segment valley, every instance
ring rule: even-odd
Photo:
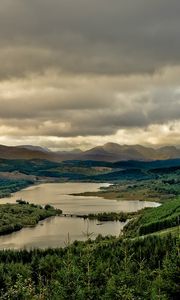
[[[29,187],[13,194],[10,198],[4,198],[0,200],[0,211],[6,203],[9,203],[16,206],[16,199],[22,199],[28,201],[30,205],[39,205],[45,208],[47,204],[63,212],[62,216],[48,219],[34,228],[26,228],[14,234],[5,237],[0,237],[0,248],[3,249],[22,249],[25,247],[26,249],[39,248],[57,247],[59,246],[64,247],[68,236],[70,237],[71,243],[77,240],[87,240],[86,232],[92,233],[90,238],[95,239],[100,233],[103,237],[107,235],[114,236],[119,236],[127,220],[122,219],[118,220],[110,219],[109,222],[103,222],[100,227],[97,214],[102,213],[123,212],[123,214],[131,215],[130,213],[138,211],[146,207],[155,207],[159,205],[157,203],[145,201],[122,201],[104,199],[99,197],[89,197],[85,196],[79,197],[73,196],[71,192],[82,192],[87,190],[92,191],[98,191],[100,187],[107,187],[109,184],[89,183],[70,183],[45,183]],[[92,218],[87,216],[94,214],[96,215]],[[79,215],[78,219],[75,215]]]
[[[0,294],[0,299],[25,300],[46,299],[50,300],[61,299],[102,299],[106,300],[113,299],[138,299],[147,300],[158,299],[175,300],[179,298],[179,243],[180,231],[179,227],[180,209],[180,159],[175,159],[156,161],[125,161],[113,162],[91,161],[73,161],[56,162],[39,159],[21,160],[14,160],[0,159],[0,217],[0,281],[1,285]],[[17,198],[20,202],[16,203]]]

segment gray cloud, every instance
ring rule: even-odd
[[[0,99],[0,116],[2,124],[13,128],[10,133],[16,135],[52,136],[65,137],[86,136],[111,135],[116,133],[119,128],[147,127],[152,124],[161,124],[180,119],[180,98],[174,97],[174,93],[169,91],[159,93],[139,94],[138,96],[126,95],[121,99],[116,99],[112,90],[111,101],[106,98],[106,92],[101,94],[102,98],[98,98],[96,94],[86,95],[84,91],[79,96],[79,90],[72,100],[72,94],[66,95],[66,101],[63,100],[63,94],[61,90],[55,92],[56,96],[54,98],[53,89],[47,98],[54,99],[50,101],[44,99],[44,92],[41,96],[38,92],[36,97],[32,97],[32,100],[28,97],[24,99],[23,93],[15,99]],[[165,92],[166,98],[164,96]]]
[[[180,21],[179,16],[180,4],[179,0],[153,0],[149,1],[139,0],[13,0],[0,0],[0,58],[1,62],[0,75],[0,138],[8,141],[13,138],[19,144],[20,140],[24,141],[26,136],[29,141],[33,143],[37,141],[46,145],[66,145],[70,147],[82,145],[87,146],[102,139],[103,141],[119,137],[123,141],[132,140],[136,142],[147,139],[149,143],[166,143],[171,135],[175,143],[180,143],[178,136],[180,113],[180,90],[179,86],[180,66],[180,40],[179,35]]]
[[[149,1],[139,0],[112,0],[111,3],[107,0],[38,0],[34,1],[22,0],[1,0],[0,15],[0,48],[2,61],[0,74],[1,78],[12,76],[22,76],[31,72],[44,72],[45,70],[53,68],[59,71],[75,73],[114,74],[151,73],[156,71],[168,65],[175,65],[180,63],[180,42],[179,33],[180,21],[179,16],[180,4],[179,0],[153,0]]]

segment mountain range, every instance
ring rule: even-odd
[[[78,160],[87,160],[104,161],[111,162],[132,160],[147,161],[160,160],[173,159],[180,158],[180,150],[174,146],[167,146],[156,149],[150,147],[146,147],[139,145],[120,145],[116,143],[107,143],[107,144],[100,146],[95,147],[91,149],[84,151],[79,150],[71,151],[60,151],[54,152],[42,147],[29,145],[19,146],[8,146],[0,145],[0,158],[9,159],[43,159],[53,161]]]

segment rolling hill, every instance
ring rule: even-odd
[[[80,157],[84,160],[93,160],[108,161],[112,162],[119,161],[136,160],[141,161],[164,160],[169,159],[180,158],[180,150],[173,146],[169,147],[164,147],[157,149],[146,147],[139,145],[131,145],[133,146],[125,145],[121,145],[114,143],[108,143],[104,145],[96,147],[87,151],[83,152]]]
[[[29,145],[27,146],[8,146],[0,145],[0,158],[7,159],[45,159],[50,161],[54,161],[58,162],[68,160],[83,160],[104,161],[111,162],[132,160],[145,161],[163,160],[180,158],[180,149],[173,146],[163,147],[156,149],[139,145],[131,145],[133,146],[125,145],[120,145],[116,143],[107,143],[107,144],[100,146],[95,147],[86,151],[59,151],[55,152],[51,151],[46,148],[38,147]]]

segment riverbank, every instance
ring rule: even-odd
[[[13,193],[17,192],[34,184],[34,182],[29,180],[18,180],[12,179],[14,180],[7,178],[0,178],[0,199],[11,197],[12,193]]]
[[[42,206],[33,204],[28,204],[30,203],[20,200],[19,200],[17,204],[8,204],[0,205],[0,236],[2,235],[6,235],[20,230],[25,227],[35,226],[40,221],[48,218],[53,216],[60,215],[62,214],[62,210],[56,209],[49,205],[47,205],[43,208]]]
[[[19,179],[5,178],[0,176],[0,200],[6,198],[11,198],[13,193],[19,192],[29,187],[37,186],[41,184],[48,183],[60,183],[62,182],[55,179],[50,178],[46,179],[26,180],[28,179]]]
[[[72,196],[89,197],[98,197],[110,200],[125,201],[143,201],[163,203],[167,202],[169,199],[173,199],[177,197],[180,193],[180,189],[178,185],[177,180],[173,180],[161,178],[162,179],[150,180],[139,180],[125,181],[113,184],[111,184],[107,187],[103,187],[98,191],[89,192],[89,191],[81,193],[73,193]]]

